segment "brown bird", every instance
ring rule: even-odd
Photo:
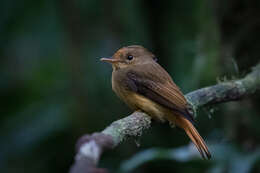
[[[190,108],[183,94],[167,72],[158,64],[155,55],[143,47],[136,45],[120,48],[111,58],[103,58],[100,60],[111,63],[113,68],[112,77],[112,87],[115,93],[130,107],[135,110],[141,110],[145,112],[153,118],[161,121],[162,122],[168,121],[172,124],[177,126],[183,129],[195,145],[203,158],[210,159],[211,155],[206,144],[194,126],[194,121],[192,113],[190,112]]]

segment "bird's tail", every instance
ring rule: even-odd
[[[184,117],[182,116],[177,116],[175,120],[176,125],[184,129],[186,133],[192,141],[203,158],[204,159],[210,159],[211,157],[211,155],[209,151],[207,146],[202,138],[196,129],[191,122]]]

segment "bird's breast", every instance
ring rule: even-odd
[[[127,85],[124,85],[128,82],[124,81],[127,78],[124,76],[124,72],[120,71],[113,71],[112,76],[112,88],[119,98],[121,98],[128,106],[134,110],[141,110],[152,116],[152,118],[159,120],[163,122],[167,119],[167,116],[172,114],[172,111],[149,99],[129,89]]]
[[[117,94],[117,96],[123,100],[128,106],[134,110],[141,110],[152,116],[152,118],[156,119],[163,122],[165,121],[165,114],[169,114],[167,113],[170,111],[163,107],[147,98],[141,95],[129,90],[125,87],[123,85],[121,80],[121,82],[117,80],[112,77],[112,87],[113,91]]]

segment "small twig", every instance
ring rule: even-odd
[[[105,169],[97,168],[97,165],[103,151],[107,149],[111,149],[117,146],[119,143],[128,138],[131,137],[141,136],[144,130],[149,129],[151,122],[151,118],[146,114],[142,112],[135,112],[128,116],[114,122],[109,126],[101,132],[90,135],[86,135],[80,138],[77,144],[77,152],[74,165],[71,168],[70,173],[103,173],[107,172]],[[258,64],[248,75],[241,79],[227,82],[220,83],[216,85],[203,88],[189,93],[185,95],[188,101],[192,106],[194,113],[200,107],[208,105],[212,105],[225,102],[230,101],[238,100],[253,93],[260,88],[260,64]]]

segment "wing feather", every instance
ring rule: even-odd
[[[172,80],[166,71],[160,66],[156,68],[160,68],[164,71],[160,71],[160,73],[152,74],[151,75],[152,70],[138,70],[138,68],[135,68],[135,71],[130,71],[127,73],[127,77],[131,84],[131,85],[130,89],[135,92],[146,97],[159,104],[167,108],[172,110],[177,113],[183,116],[187,119],[194,123],[194,121],[193,117],[189,112],[187,109],[188,105],[186,100],[184,96],[180,90],[177,86]],[[145,68],[144,66],[141,68]],[[159,76],[162,75],[164,76]]]

